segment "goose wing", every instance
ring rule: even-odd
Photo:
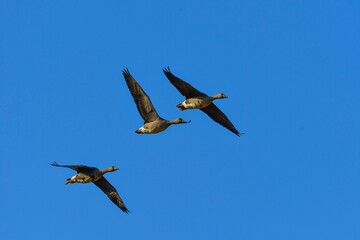
[[[103,191],[113,203],[119,207],[123,212],[128,213],[129,211],[126,207],[123,201],[114,187],[103,177],[100,178],[100,179],[94,182],[93,183]]]
[[[172,74],[169,67],[163,69],[164,74],[165,74],[168,79],[181,94],[187,98],[198,97],[196,96],[207,95],[199,91],[195,88],[186,82]]]
[[[127,85],[136,105],[139,112],[142,118],[144,119],[145,123],[147,122],[151,122],[158,118],[159,118],[159,116],[154,107],[149,97],[148,96],[135,79],[133,78],[128,69],[124,69],[123,72],[124,77]]]
[[[61,165],[56,162],[54,162],[50,164],[52,165],[52,166],[68,168],[72,169],[78,172],[90,172],[95,169],[97,169],[97,168],[85,166],[86,165]]]
[[[220,124],[235,134],[239,136],[240,134],[239,132],[234,126],[224,113],[213,103],[210,104],[210,105],[204,108],[200,109],[216,122]]]

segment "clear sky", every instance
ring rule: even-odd
[[[360,239],[360,145],[360,2],[352,0],[315,1],[311,0],[284,1],[233,0],[133,1],[28,1],[2,0],[0,4],[0,231],[2,239],[145,239],[185,240],[190,239],[303,240]],[[216,102],[243,135],[239,137],[214,122],[200,110],[180,112],[175,106],[184,99],[166,78],[161,70],[169,65],[173,73],[209,95],[222,92],[230,97]],[[142,122],[121,73],[126,66],[148,94],[160,115],[167,119],[181,117],[192,123],[173,126],[158,135],[138,135],[133,132],[141,126]],[[93,184],[64,185],[65,179],[75,174],[72,170],[50,167],[52,160],[62,164],[82,164],[104,168],[114,164],[121,170],[107,175],[107,179],[115,186],[132,213],[124,214]]]

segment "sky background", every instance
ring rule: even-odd
[[[354,0],[302,1],[215,0],[151,1],[28,1],[2,0],[0,5],[0,234],[2,239],[115,239],[244,239],[248,240],[360,239],[360,145],[360,3]],[[226,114],[243,136],[239,137],[214,122],[199,110],[181,112],[174,106],[185,99],[166,79],[161,70],[169,65],[173,73],[207,94],[225,93],[229,98],[216,101],[216,105]],[[121,73],[126,66],[150,97],[159,114],[165,119],[180,117],[193,122],[174,126],[157,135],[138,135],[133,132],[141,126],[142,122]],[[107,175],[107,179],[115,186],[132,214],[124,214],[93,184],[64,185],[66,178],[74,175],[74,170],[50,167],[52,161],[62,164],[82,164],[104,168],[114,164],[121,170]]]

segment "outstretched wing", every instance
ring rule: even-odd
[[[82,173],[91,171],[97,168],[91,167],[90,167],[83,165],[60,165],[56,162],[51,163],[52,166],[61,167],[69,168],[74,170],[78,172],[82,172]]]
[[[154,107],[150,99],[135,79],[133,78],[128,69],[125,69],[122,71],[126,82],[130,92],[133,98],[139,112],[142,118],[144,119],[145,123],[147,122],[151,122],[158,118],[159,118],[159,116]]]
[[[204,112],[211,118],[216,122],[220,124],[235,134],[239,136],[240,134],[239,132],[234,126],[231,122],[226,116],[215,104],[211,103],[210,105],[204,108],[200,109],[201,110]]]
[[[169,67],[166,68],[164,68],[163,71],[166,76],[170,82],[174,85],[181,94],[187,98],[198,97],[196,96],[207,95],[199,91],[195,88],[186,82],[184,81],[172,74]]]
[[[120,208],[123,212],[128,213],[129,211],[126,207],[123,201],[114,187],[103,177],[100,178],[100,179],[94,182],[93,183],[98,187],[108,196],[110,200]]]

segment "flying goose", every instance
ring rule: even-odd
[[[231,122],[226,116],[213,102],[213,101],[217,99],[228,98],[225,94],[221,93],[217,94],[212,97],[205,94],[201,92],[186,82],[172,74],[169,67],[163,69],[164,73],[168,79],[181,94],[186,97],[186,100],[176,105],[180,110],[193,109],[200,109],[216,122],[220,124],[235,134],[239,136],[241,134],[234,126]]]
[[[173,120],[166,120],[160,117],[156,111],[150,99],[135,79],[134,79],[127,68],[122,71],[127,85],[136,105],[139,112],[144,121],[144,125],[140,128],[135,131],[136,133],[143,134],[149,134],[158,133],[163,131],[173,124],[189,123],[181,118],[177,118]]]
[[[109,172],[120,170],[114,166],[111,166],[102,170],[96,168],[83,165],[60,165],[56,162],[52,162],[52,166],[69,168],[74,170],[78,173],[72,177],[67,179],[65,184],[82,183],[88,183],[92,182],[104,192],[114,204],[116,204],[123,212],[127,213],[130,211],[126,207],[123,201],[116,190],[106,179],[103,175]]]

